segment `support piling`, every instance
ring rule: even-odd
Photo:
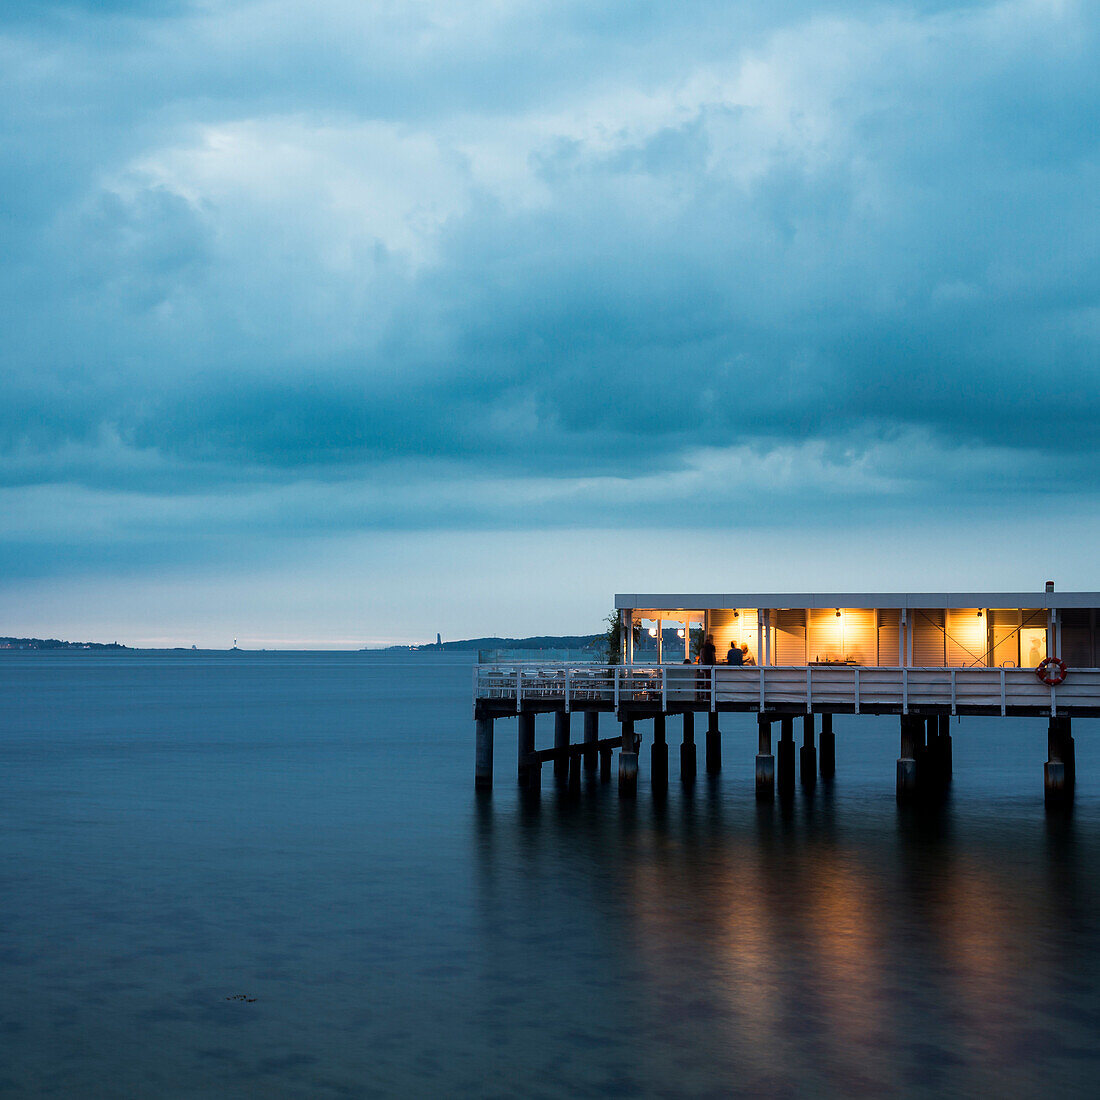
[[[541,778],[541,764],[534,759],[535,734],[535,714],[528,712],[523,712],[518,717],[518,742],[517,751],[519,784],[524,787],[533,785],[532,780],[537,770],[539,782]]]
[[[835,773],[835,736],[833,732],[833,714],[822,714],[821,719],[820,746],[820,773],[823,779],[831,779]]]
[[[1075,783],[1075,748],[1072,736],[1070,717],[1050,717],[1048,725],[1048,758],[1044,766],[1044,792],[1046,806],[1050,809],[1069,807],[1072,803]]]
[[[897,763],[896,796],[899,803],[906,803],[915,799],[918,788],[918,759],[923,750],[924,726],[924,719],[918,715],[907,714],[900,717],[900,754]]]
[[[952,739],[950,733],[950,715],[943,714],[938,717],[938,744],[940,756],[940,764],[942,781],[947,785],[951,782],[953,771],[953,762]]]
[[[482,790],[491,790],[493,782],[494,720],[489,717],[478,717],[476,721],[475,782],[475,789]]]
[[[719,726],[718,715],[716,711],[710,711],[708,715],[708,727],[705,745],[705,766],[708,774],[717,774],[721,769],[722,755],[721,736]]]
[[[755,760],[755,788],[757,801],[774,801],[775,783],[775,758],[772,753],[771,738],[771,717],[761,712],[758,716],[758,753]]]
[[[808,714],[803,717],[803,743],[800,749],[799,760],[800,779],[803,787],[811,788],[816,784],[817,762],[817,752],[815,746],[815,720],[813,714]]]
[[[584,727],[583,738],[585,746],[584,759],[585,770],[589,772],[595,772],[597,768],[598,756],[598,751],[595,747],[599,738],[599,713],[595,711],[585,711],[584,716]]]
[[[651,751],[651,768],[652,782],[654,789],[665,788],[668,782],[668,748],[666,734],[666,718],[664,714],[659,714],[654,717],[654,739]]]
[[[570,713],[559,711],[554,714],[554,748],[558,750],[567,750],[570,743]],[[554,758],[554,775],[556,779],[563,780],[568,777],[569,767],[568,756],[563,753]]]
[[[697,757],[694,736],[694,714],[688,710],[683,713],[683,740],[680,752],[680,764],[681,778],[683,782],[691,782],[695,780],[697,772]]]
[[[621,721],[622,729],[622,746],[619,756],[619,771],[618,780],[620,797],[634,797],[637,791],[638,761],[637,745],[633,719],[624,717]]]
[[[781,797],[788,797],[793,795],[795,783],[795,745],[793,735],[793,724],[794,720],[792,716],[783,716],[780,720],[780,737],[777,749],[776,771],[777,775],[777,788]]]

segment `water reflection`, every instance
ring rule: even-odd
[[[660,799],[621,803],[611,786],[589,790],[578,803],[548,800],[495,810],[498,843],[478,847],[482,866],[514,875],[539,896],[541,926],[551,904],[546,876],[567,874],[573,887],[569,921],[611,958],[614,980],[599,991],[613,1017],[630,1021],[629,1038],[608,1036],[607,1058],[634,1059],[652,1091],[705,1092],[717,1083],[756,1095],[808,1092],[941,1092],[944,1088],[1023,1093],[1056,1079],[1083,1084],[1097,1065],[1087,1035],[1100,1010],[1094,990],[1073,981],[1079,959],[1097,957],[1096,925],[1082,920],[1095,896],[1094,873],[1081,864],[1081,848],[1096,852],[1067,822],[974,820],[951,805],[900,813],[889,800],[843,804],[827,785],[784,806],[758,806],[714,781]],[[507,890],[482,896],[486,943],[495,942],[500,919],[518,898]]]

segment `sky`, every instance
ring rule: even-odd
[[[0,633],[156,645],[344,648],[475,636],[597,631],[617,591],[888,590],[1100,589],[1100,13],[1085,0],[788,0],[328,0],[291,0],[42,1],[0,4]]]

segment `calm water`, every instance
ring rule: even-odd
[[[515,723],[498,723],[496,788],[489,800],[474,797],[469,663],[463,658],[344,654],[36,654],[0,653],[0,1094],[16,1096],[113,1097],[548,1096],[1007,1095],[1094,1094],[1100,1074],[1100,762],[1096,722],[1076,723],[1079,795],[1071,821],[1047,822],[1041,805],[1045,723],[972,719],[953,726],[956,775],[950,804],[940,812],[900,814],[893,801],[896,719],[837,719],[837,780],[789,809],[757,809],[752,794],[753,719],[724,717],[725,771],[685,792],[674,773],[667,802],[656,804],[648,788],[648,726],[638,803],[621,806],[612,783],[562,802],[548,773],[537,805],[515,792]]]

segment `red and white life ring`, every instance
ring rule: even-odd
[[[1035,671],[1038,678],[1048,685],[1054,686],[1060,684],[1065,680],[1067,672],[1067,666],[1065,661],[1058,657],[1047,657],[1040,662]]]

